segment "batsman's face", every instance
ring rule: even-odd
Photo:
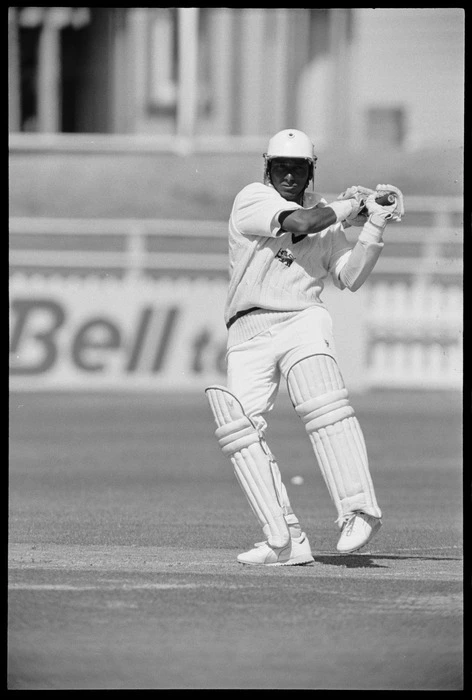
[[[295,201],[304,190],[306,186],[309,175],[309,165],[305,160],[299,159],[273,159],[271,162],[270,173],[272,183],[274,187],[282,197],[289,201]]]

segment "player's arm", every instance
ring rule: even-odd
[[[347,256],[344,265],[338,273],[338,278],[342,289],[347,288],[353,292],[357,291],[365,282],[374,268],[379,258],[384,246],[382,238],[386,223],[371,216],[364,226],[355,245]]]
[[[341,201],[336,201],[327,205],[319,205],[309,208],[303,208],[292,210],[282,212],[279,216],[279,221],[283,230],[295,233],[316,233],[321,231],[336,223],[356,217],[362,205],[354,198]]]
[[[394,190],[397,198],[393,206],[381,206],[376,200],[377,193],[370,194],[366,201],[366,206],[368,218],[362,229],[355,246],[346,257],[343,267],[337,272],[341,288],[347,288],[354,292],[362,286],[374,268],[384,247],[383,234],[389,221],[400,221],[404,212],[403,203],[403,195],[399,189],[388,186]],[[379,185],[377,189],[384,187]]]

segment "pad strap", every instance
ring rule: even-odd
[[[305,424],[307,432],[315,431],[333,424],[350,416],[354,415],[354,411],[349,402],[347,389],[342,389],[314,398],[310,399],[298,405],[296,409]]]
[[[248,447],[252,444],[259,442],[259,436],[254,427],[246,417],[231,422],[216,429],[215,434],[224,455],[230,457],[236,452]]]

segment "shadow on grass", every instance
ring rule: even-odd
[[[374,555],[366,553],[359,553],[355,554],[323,555],[313,555],[316,563],[332,566],[340,566],[348,568],[389,568],[378,563],[381,560],[393,561],[398,560],[442,561],[458,561],[459,559],[455,557],[435,557],[413,556],[391,555]]]

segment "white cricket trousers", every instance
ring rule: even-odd
[[[337,357],[333,335],[333,326],[331,316],[325,307],[314,306],[299,313],[289,320],[276,324],[266,331],[261,333],[249,340],[229,348],[226,356],[227,364],[227,387],[241,402],[247,415],[252,419],[258,429],[264,432],[267,426],[266,422],[262,416],[273,409],[280,386],[281,376],[286,380],[289,371],[296,362],[313,355],[328,355],[337,361]]]

